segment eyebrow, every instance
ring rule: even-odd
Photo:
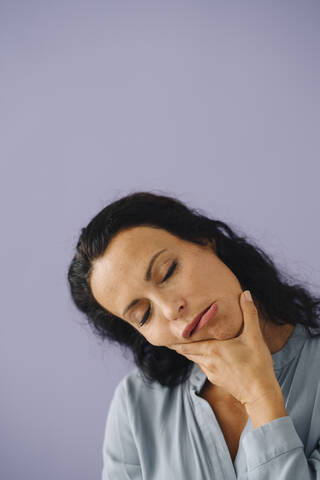
[[[151,280],[152,268],[155,261],[160,254],[167,250],[168,249],[164,248],[153,255],[150,261],[144,277],[144,280],[148,282],[149,281]],[[131,308],[141,299],[133,299],[125,309],[122,315],[124,316],[130,308]]]

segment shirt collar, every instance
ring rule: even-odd
[[[282,349],[272,355],[273,362],[275,370],[279,370],[289,363],[297,356],[306,340],[306,339],[311,337],[310,333],[309,333],[307,328],[304,325],[297,323],[289,338],[282,348]]]

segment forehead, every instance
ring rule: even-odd
[[[145,226],[138,226],[120,232],[113,238],[108,247],[109,252],[121,251],[123,253],[136,257],[141,254],[142,256],[148,249],[151,253],[157,246],[162,246],[164,241],[168,244],[177,244],[183,242],[182,240],[163,229]]]
[[[190,242],[186,242],[162,229],[143,226],[139,226],[120,232],[112,239],[103,255],[93,263],[92,273],[90,279],[90,284],[93,295],[98,302],[108,310],[118,316],[125,304],[126,299],[130,299],[132,295],[134,287],[142,283],[145,271],[152,255],[162,248],[178,248],[180,249],[187,246]]]

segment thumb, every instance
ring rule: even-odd
[[[243,312],[244,322],[243,334],[248,335],[262,335],[259,321],[258,312],[256,307],[252,299],[251,292],[248,290],[242,292],[240,300],[241,307]]]

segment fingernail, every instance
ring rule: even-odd
[[[249,290],[248,290],[244,292],[245,297],[247,301],[251,301],[252,303],[252,298],[251,294]]]

